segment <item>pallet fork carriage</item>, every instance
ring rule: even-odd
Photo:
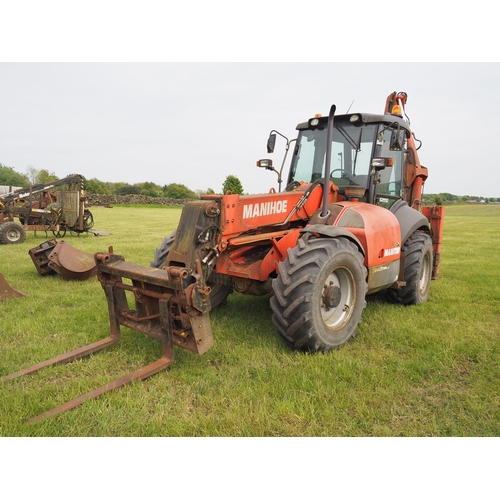
[[[199,279],[192,284],[187,270],[145,268],[150,272],[147,278],[142,271],[138,282],[138,266],[124,262],[123,257],[113,254],[111,247],[108,253],[96,253],[95,258],[99,271],[98,276],[107,298],[111,335],[101,340],[0,378],[1,383],[26,375],[34,373],[46,367],[67,363],[99,351],[118,342],[121,337],[121,325],[138,330],[145,334],[161,340],[163,354],[159,360],[32,418],[28,422],[33,423],[77,407],[85,401],[122,387],[136,380],[143,380],[171,366],[174,360],[174,330],[182,339],[183,331],[175,329],[179,326],[193,324],[197,328],[194,342],[184,341],[182,347],[201,354],[214,345],[208,315],[210,307],[208,299],[210,289]],[[133,294],[135,301],[135,310],[129,310],[126,292]],[[123,283],[122,276],[133,283]],[[172,316],[172,311],[177,311],[176,317]],[[182,290],[184,298],[178,296]],[[185,282],[190,282],[186,288]],[[101,271],[105,265],[105,272]]]

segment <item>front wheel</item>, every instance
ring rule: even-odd
[[[387,297],[390,302],[406,305],[415,305],[426,302],[428,297],[432,275],[433,259],[433,250],[431,238],[429,234],[422,232],[415,232],[408,238],[403,247],[405,259],[404,270],[404,279],[406,285],[398,289],[387,289]]]
[[[278,277],[273,280],[273,296],[271,300],[272,315],[273,322],[279,334],[288,345],[300,350],[328,352],[346,343],[355,333],[357,326],[361,321],[362,312],[366,305],[365,296],[367,292],[366,269],[363,263],[363,256],[356,245],[346,238],[316,238],[311,237],[299,239],[296,247],[288,250],[288,255],[284,262],[280,262]]]
[[[26,234],[24,228],[19,223],[9,221],[2,224],[0,224],[0,243],[7,244],[19,244],[25,242]]]

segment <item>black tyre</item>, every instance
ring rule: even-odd
[[[94,226],[94,222],[93,215],[90,210],[86,209],[84,211],[84,216],[83,220],[84,230],[87,231],[90,229]]]
[[[273,282],[274,295],[271,299],[272,320],[280,336],[293,348],[309,351],[320,351],[327,352],[344,344],[355,334],[357,326],[361,321],[362,312],[366,306],[367,284],[366,280],[367,272],[363,262],[363,256],[356,245],[347,239],[341,237],[333,239],[308,237],[298,240],[297,246],[288,250],[287,259],[279,264],[279,275]]]
[[[25,242],[26,234],[24,228],[19,224],[15,222],[6,222],[0,225],[0,244],[19,244]]]
[[[209,282],[208,283],[211,289],[210,295],[211,309],[215,309],[227,303],[227,298],[233,290],[232,286]],[[174,230],[169,237],[165,237],[162,241],[160,248],[155,249],[154,255],[154,259],[150,264],[151,267],[160,268],[164,265],[175,238],[176,231]]]
[[[422,232],[415,232],[408,238],[403,247],[405,257],[404,278],[406,285],[398,289],[387,289],[387,297],[390,302],[406,305],[415,305],[426,302],[428,297],[432,275],[433,259],[433,254],[432,241],[429,234]]]
[[[154,256],[154,260],[150,263],[150,267],[161,268],[165,262],[174,241],[176,231],[174,230],[169,237],[164,237],[161,243],[160,248],[155,249]]]

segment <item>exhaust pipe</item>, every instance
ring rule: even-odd
[[[323,191],[323,203],[322,212],[320,216],[321,218],[325,218],[329,215],[328,204],[328,192],[330,175],[331,167],[331,157],[332,141],[333,133],[334,115],[336,110],[336,106],[332,105],[329,113],[327,127],[327,137],[325,167],[325,179]]]

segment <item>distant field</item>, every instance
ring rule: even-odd
[[[387,304],[383,294],[370,296],[356,337],[340,350],[325,354],[306,354],[292,351],[275,335],[268,298],[232,294],[224,308],[211,313],[215,346],[201,357],[176,347],[174,364],[169,370],[86,403],[73,410],[37,424],[26,425],[25,420],[159,358],[160,342],[125,328],[121,342],[96,355],[0,385],[0,436],[500,436],[500,262],[499,251],[500,205],[447,206],[440,280],[433,281],[428,303],[413,308]],[[109,332],[107,305],[103,290],[95,278],[84,282],[66,282],[57,276],[39,277],[27,251],[54,236],[29,233],[22,245],[0,245],[0,271],[11,286],[30,296],[0,302],[0,376],[106,337]],[[111,209],[93,207],[95,228],[112,233],[107,236],[64,237],[68,243],[87,252],[106,251],[111,246],[128,261],[148,266],[163,237],[175,229],[181,212],[179,208],[118,206]]]

